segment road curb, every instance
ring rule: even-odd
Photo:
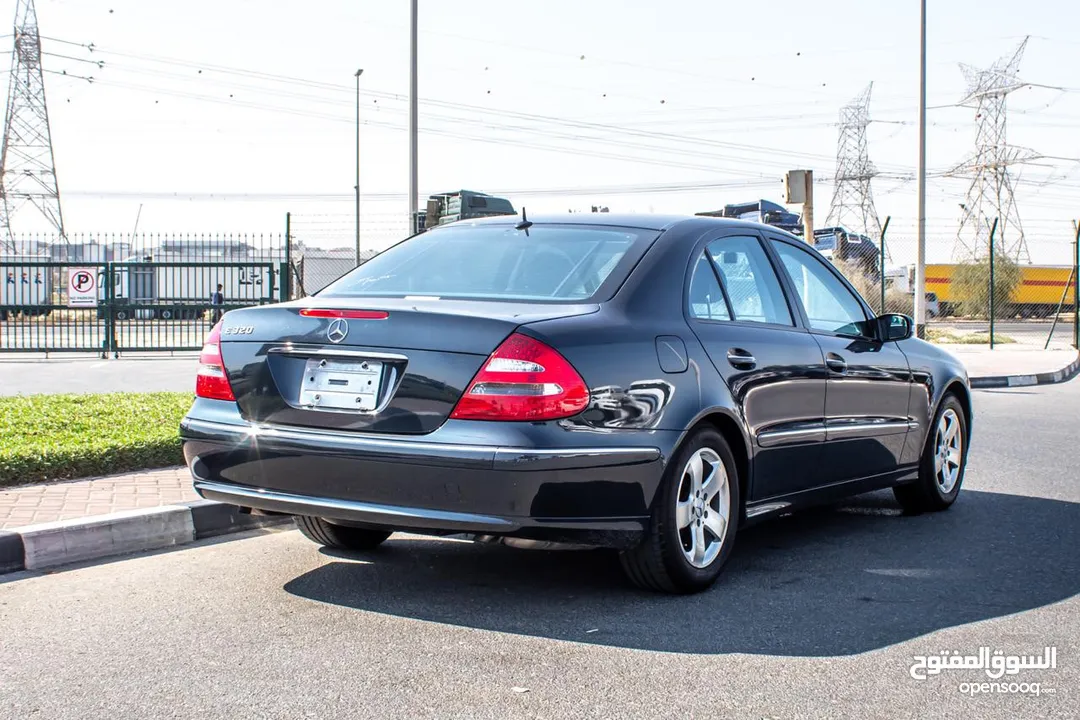
[[[17,532],[7,531],[0,531],[0,574],[24,569],[24,548],[22,538]]]
[[[212,501],[198,500],[191,502],[34,525],[0,532],[0,574],[29,570],[41,570],[69,564],[109,558],[121,555],[180,546],[202,539],[292,522],[291,516],[261,516],[241,513],[239,507]]]
[[[291,516],[261,516],[241,513],[238,506],[207,500],[197,500],[191,502],[28,526],[7,531],[0,530],[0,575],[25,570],[36,570],[183,545],[202,539],[293,522]],[[1065,382],[1080,374],[1080,355],[1067,366],[1057,371],[1037,374],[972,377],[968,381],[973,389],[1021,387]]]
[[[1080,372],[1080,355],[1073,362],[1058,371],[1034,374],[974,377],[969,378],[970,385],[974,389],[990,388],[1019,387],[1060,383],[1070,380]]]

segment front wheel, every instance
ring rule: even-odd
[[[723,436],[712,428],[702,428],[695,431],[682,446],[668,467],[656,497],[649,529],[644,540],[638,547],[620,554],[622,567],[631,581],[642,588],[671,593],[691,593],[705,590],[716,581],[733,548],[740,514],[739,480],[732,452]]]
[[[305,537],[314,542],[323,546],[336,549],[358,551],[374,549],[390,536],[391,532],[374,530],[334,524],[322,518],[307,516],[296,516],[295,520],[298,528]]]
[[[939,511],[947,509],[954,503],[960,491],[966,467],[968,431],[965,413],[956,395],[949,394],[942,401],[927,439],[921,460],[918,479],[912,483],[894,487],[894,497],[906,512],[913,513]]]

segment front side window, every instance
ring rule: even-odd
[[[422,296],[446,298],[548,302],[593,300],[602,287],[617,287],[658,234],[654,231],[619,227],[579,225],[533,225],[528,232],[503,224],[451,226],[434,229],[407,240],[381,253],[318,293],[322,297],[387,297]]]
[[[867,318],[859,300],[836,276],[825,263],[810,253],[787,243],[773,241],[778,254],[793,283],[807,316],[811,329],[843,335],[861,336],[866,334],[865,322]]]
[[[712,241],[707,247],[707,253],[712,260],[726,292],[736,321],[766,323],[792,326],[794,324],[779,281],[765,252],[758,239],[751,236],[731,236]]]

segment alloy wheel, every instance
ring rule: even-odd
[[[954,409],[948,408],[941,416],[936,430],[934,464],[937,483],[941,493],[947,495],[953,490],[960,475],[963,453],[963,440],[960,420]]]
[[[687,561],[695,568],[705,568],[712,564],[719,554],[727,532],[731,508],[731,501],[729,480],[724,463],[716,452],[709,448],[701,448],[690,457],[683,470],[676,501],[676,524],[683,553]]]

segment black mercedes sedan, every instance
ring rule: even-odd
[[[868,491],[889,488],[907,512],[943,511],[957,499],[963,479],[973,422],[966,369],[949,354],[912,336],[912,320],[901,315],[877,316],[834,266],[800,239],[770,226],[719,218],[599,214],[526,219],[512,216],[452,223],[404,240],[307,299],[228,312],[210,334],[200,356],[195,402],[180,426],[185,455],[199,495],[262,513],[292,514],[306,537],[327,547],[372,550],[395,531],[458,535],[522,546],[560,544],[615,548],[631,581],[647,589],[679,593],[699,591],[714,583],[733,549],[738,529],[770,516]]]

